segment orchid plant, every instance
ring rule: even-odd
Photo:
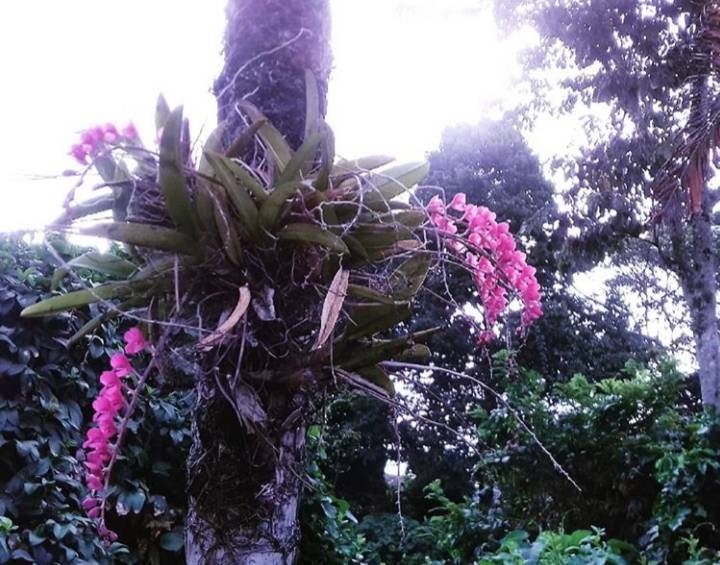
[[[101,375],[102,390],[94,404],[96,426],[89,430],[86,440],[89,496],[84,505],[109,540],[115,536],[104,525],[103,500],[128,419],[153,362],[139,375],[128,358],[151,350],[155,359],[172,328],[181,328],[196,341],[190,353],[218,370],[217,383],[236,412],[240,424],[257,432],[273,429],[268,390],[303,391],[347,384],[379,398],[388,398],[395,393],[384,363],[392,359],[424,358],[431,354],[423,342],[442,328],[402,332],[403,324],[412,314],[415,295],[422,290],[429,272],[455,266],[466,271],[476,286],[481,318],[470,317],[480,346],[496,337],[498,318],[516,302],[522,307],[521,332],[541,315],[539,284],[505,223],[498,223],[490,210],[467,203],[463,193],[447,203],[435,195],[425,207],[413,193],[428,171],[426,162],[391,166],[392,158],[380,155],[351,160],[335,160],[333,135],[319,115],[315,80],[308,74],[305,142],[294,152],[277,129],[253,106],[245,102],[240,108],[247,118],[247,130],[226,149],[222,149],[223,125],[210,136],[197,163],[193,160],[188,125],[181,108],[171,111],[161,96],[156,110],[159,151],[144,148],[134,126],[119,130],[110,124],[85,131],[70,153],[81,163],[101,176],[104,193],[86,202],[74,202],[74,189],[54,230],[105,237],[125,245],[124,255],[90,252],[60,266],[53,281],[56,287],[74,266],[99,270],[115,280],[106,284],[55,296],[25,308],[24,316],[45,316],[96,302],[103,311],[72,338],[73,344],[112,317],[127,314],[153,328],[166,328],[152,349],[137,326],[125,333],[126,349],[111,359],[111,369]]]

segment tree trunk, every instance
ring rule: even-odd
[[[679,274],[687,304],[691,315],[692,328],[696,346],[696,358],[699,369],[699,378],[703,405],[720,410],[720,334],[718,330],[717,303],[717,290],[716,272],[717,268],[710,217],[711,205],[708,190],[704,190],[702,210],[690,219],[691,239],[688,252],[691,260],[685,262]]]
[[[319,83],[321,114],[326,113],[326,94],[332,59],[330,45],[330,18],[328,0],[229,0],[227,8],[227,25],[225,37],[225,65],[215,84],[215,93],[218,100],[218,119],[228,125],[227,141],[234,139],[245,127],[236,107],[238,101],[247,100],[255,104],[286,137],[291,147],[296,148],[301,144],[304,130],[305,108],[305,69],[312,71]]]
[[[219,390],[214,370],[201,377],[196,388],[198,396],[192,427],[193,441],[188,467],[189,510],[186,526],[186,559],[189,564],[228,564],[285,565],[294,563],[297,558],[300,535],[297,520],[306,429],[301,416],[306,406],[303,392],[278,389],[268,390],[262,399],[267,410],[268,425],[262,429],[252,430],[239,424],[237,415],[227,399]],[[237,392],[231,397],[238,404],[247,400]]]
[[[192,427],[193,443],[188,462],[188,514],[186,528],[186,557],[189,564],[232,564],[282,565],[294,563],[298,556],[300,534],[297,519],[304,456],[306,396],[299,386],[266,384],[255,389],[244,383],[230,391],[228,375],[216,367],[207,367],[198,376],[196,386],[197,400]],[[311,70],[318,81],[322,116],[326,109],[326,94],[331,62],[329,9],[327,0],[228,0],[225,42],[225,67],[214,85],[218,103],[218,119],[226,124],[226,143],[230,143],[246,127],[235,107],[238,101],[249,100],[259,107],[286,137],[292,148],[301,145],[305,124],[305,69]],[[257,402],[266,416],[261,425],[247,421],[241,424],[238,406],[247,401],[248,394]]]

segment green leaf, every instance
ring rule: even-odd
[[[110,195],[103,195],[92,198],[69,208],[65,210],[61,216],[52,223],[56,224],[67,224],[77,219],[112,209],[116,199]]]
[[[361,222],[378,222],[385,225],[393,225],[395,224],[404,226],[408,228],[415,229],[421,225],[427,220],[427,216],[425,210],[415,209],[407,209],[378,214],[376,213],[363,213],[357,218]]]
[[[423,357],[427,351],[429,355],[429,349],[421,343],[439,331],[441,327],[436,327],[418,332],[409,333],[400,337],[388,340],[378,340],[362,350],[357,344],[341,348],[337,354],[337,364],[347,370],[354,370],[388,360],[399,354],[410,357]]]
[[[21,313],[21,317],[36,317],[45,316],[68,310],[70,310],[103,300],[107,300],[131,293],[133,288],[130,283],[113,283],[88,289],[80,290],[47,299],[27,307]]]
[[[265,122],[259,128],[258,133],[279,170],[283,171],[292,158],[292,151],[284,137],[253,104],[247,101],[243,101],[239,103],[239,107],[246,112],[253,123],[261,121]]]
[[[399,265],[397,269],[391,274],[388,281],[394,296],[400,299],[408,299],[416,295],[419,290],[423,285],[432,262],[432,256],[428,253],[417,253]]]
[[[350,314],[347,328],[343,339],[350,340],[373,335],[380,332],[386,331],[405,319],[410,315],[411,309],[409,304],[368,304],[355,307]]]
[[[62,280],[70,271],[74,267],[91,269],[108,275],[113,277],[125,279],[137,270],[137,266],[126,260],[111,254],[107,254],[91,251],[77,257],[69,261],[64,265],[55,270],[51,283],[51,289],[54,291]]]
[[[240,217],[242,231],[251,239],[256,239],[258,235],[258,210],[252,198],[245,187],[238,182],[231,167],[232,162],[227,158],[221,155],[208,152],[206,156],[218,179],[225,189]]]
[[[317,173],[316,178],[313,184],[318,191],[325,192],[330,186],[330,176],[335,157],[335,139],[333,131],[326,123],[322,122],[322,128],[324,132],[324,137],[320,149],[320,168]]]
[[[161,548],[167,551],[174,552],[178,552],[183,548],[184,544],[184,539],[181,533],[174,531],[165,533],[159,538],[159,544]]]
[[[305,75],[306,110],[305,117],[304,141],[306,141],[316,132],[321,121],[320,106],[320,96],[316,79],[312,71],[306,69]]]
[[[393,245],[402,240],[413,238],[413,231],[405,226],[397,224],[392,225],[386,224],[366,224],[358,223],[350,235],[358,241],[368,253]]]
[[[217,232],[217,227],[215,221],[214,208],[215,208],[213,188],[204,178],[199,178],[196,186],[195,199],[197,214],[205,235],[211,236]]]
[[[116,309],[109,310],[94,317],[85,324],[68,339],[67,346],[71,347],[87,335],[94,331],[105,322],[116,317],[120,316],[122,312],[130,308],[139,306],[146,302],[146,299],[142,297],[136,297],[128,300],[118,305]]]
[[[359,264],[363,264],[369,261],[369,256],[367,250],[363,246],[357,239],[350,235],[347,234],[341,237],[349,249],[352,256],[355,261]]]
[[[268,120],[260,120],[253,123],[244,130],[232,143],[225,153],[225,156],[229,158],[239,158],[246,150],[259,130]]]
[[[374,289],[360,285],[354,284],[349,284],[347,291],[349,296],[369,300],[375,302],[386,304],[394,304],[396,300]]]
[[[427,345],[421,344],[413,344],[412,346],[405,350],[401,352],[397,359],[403,361],[421,360],[430,358],[432,354],[430,349]]]
[[[226,253],[231,262],[237,266],[241,265],[242,249],[240,239],[230,218],[227,212],[227,208],[219,198],[214,207],[214,212],[217,229],[219,235]]]
[[[279,233],[278,236],[281,240],[292,241],[301,241],[307,243],[316,243],[340,254],[345,254],[349,253],[349,249],[340,237],[316,224],[298,223],[286,225]]]
[[[299,179],[301,171],[305,169],[307,162],[313,162],[317,153],[318,147],[325,137],[324,132],[318,132],[313,134],[307,139],[303,143],[291,159],[278,178],[277,185],[294,180]]]
[[[395,161],[393,157],[385,155],[372,155],[351,160],[340,160],[332,167],[332,175],[352,175],[376,169]]]
[[[174,229],[142,223],[118,222],[107,222],[78,229],[79,234],[102,237],[136,246],[173,252],[188,254],[194,253],[196,249],[195,242],[191,237]]]
[[[210,176],[212,174],[213,170],[204,152],[221,153],[222,151],[222,139],[225,131],[225,127],[224,123],[220,123],[210,134],[203,148],[203,152],[198,167],[198,172],[202,175]]]
[[[370,367],[365,367],[357,371],[356,372],[363,378],[384,389],[392,398],[396,393],[394,385],[386,372],[382,367],[374,366]]]
[[[372,187],[364,197],[364,203],[370,207],[384,206],[391,200],[397,196],[406,192],[425,178],[429,170],[429,165],[425,162],[419,162],[415,163],[409,163],[396,166],[379,173],[374,174],[369,181]]]
[[[284,211],[288,201],[303,185],[297,181],[291,181],[276,187],[271,193],[267,201],[262,204],[259,214],[260,223],[266,230],[271,231],[276,227]]]
[[[171,112],[168,104],[166,100],[162,94],[160,94],[157,99],[155,111],[155,121],[156,131],[160,132],[159,131],[166,126],[165,125],[169,117]]]
[[[170,217],[178,228],[184,233],[192,237],[197,237],[197,232],[192,205],[184,173],[180,147],[183,119],[182,105],[170,114],[163,129],[160,142],[158,181],[165,200],[166,206]]]
[[[264,202],[268,197],[268,193],[260,182],[247,170],[242,162],[226,158],[223,162],[233,174],[242,186],[249,190],[258,203]]]

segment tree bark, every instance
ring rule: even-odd
[[[710,215],[712,206],[709,191],[705,189],[701,211],[690,218],[690,234],[689,249],[685,248],[689,260],[682,261],[679,273],[684,295],[690,312],[692,329],[696,346],[696,357],[703,405],[720,410],[720,333],[718,329],[717,302],[717,282],[716,275],[717,267]]]
[[[306,427],[304,417],[307,403],[304,391],[298,386],[264,384],[254,389],[245,383],[231,391],[229,373],[235,373],[235,367],[206,367],[197,377],[196,387],[197,399],[192,428],[193,443],[188,461],[188,514],[186,528],[186,559],[189,564],[233,564],[284,565],[294,563],[298,556],[300,534],[297,518],[302,478]],[[225,65],[215,84],[219,122],[225,122],[225,144],[229,144],[246,128],[236,104],[243,99],[254,102],[286,137],[291,147],[296,148],[302,143],[305,125],[305,70],[311,70],[319,83],[321,115],[325,115],[327,84],[331,66],[329,5],[327,0],[228,0],[225,42]],[[260,406],[264,416],[262,420],[240,422],[243,402],[247,404],[248,395]]]
[[[227,7],[227,25],[225,37],[225,65],[215,84],[215,94],[218,100],[218,118],[228,126],[226,142],[231,142],[245,127],[235,106],[240,100],[247,100],[257,105],[286,138],[293,149],[302,143],[305,115],[305,70],[312,70],[318,82],[322,116],[326,111],[326,95],[332,60],[330,45],[330,16],[328,0],[229,0]]]
[[[297,560],[300,535],[297,521],[306,430],[302,416],[305,406],[305,395],[299,390],[291,391],[278,388],[266,391],[267,395],[262,399],[268,413],[267,425],[253,429],[240,425],[236,414],[227,398],[221,393],[212,370],[200,378],[196,390],[198,395],[192,430],[193,440],[188,467],[188,484],[189,506],[186,528],[186,559],[189,564],[226,564],[289,565]],[[245,395],[231,394],[234,403],[246,402]]]

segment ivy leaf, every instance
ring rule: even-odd
[[[159,540],[159,544],[161,548],[167,551],[173,552],[177,552],[181,550],[184,546],[184,538],[180,533],[176,531],[167,532],[160,536]]]

